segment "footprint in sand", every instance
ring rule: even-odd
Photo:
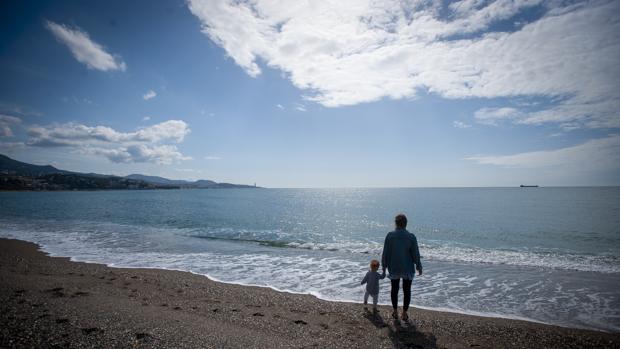
[[[60,287],[55,287],[57,288],[48,289],[43,292],[50,293],[55,297],[63,297],[66,295],[62,292],[64,288]]]
[[[151,334],[147,333],[135,333],[135,339],[138,341],[142,342],[146,342],[154,338]]]
[[[294,323],[296,324],[307,325],[307,322],[306,322],[302,320],[295,320]]]
[[[93,327],[89,328],[83,328],[81,329],[83,333],[83,334],[88,335],[98,332],[103,332],[103,330],[96,327]]]

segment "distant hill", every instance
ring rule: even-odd
[[[243,185],[227,183],[215,183],[217,184],[213,187],[215,188],[219,188],[223,189],[228,188],[257,188],[256,186],[250,185]]]
[[[78,173],[58,169],[50,165],[42,166],[21,162],[0,154],[0,190],[26,190],[39,191],[62,190],[122,190],[127,189],[131,190],[142,189],[214,189],[237,188],[256,188],[254,186],[225,183],[219,183],[209,180],[188,181],[184,180],[173,180],[161,177],[135,174],[124,177],[91,173]]]
[[[213,187],[218,185],[218,183],[211,180],[198,180],[192,183],[192,184],[199,188],[206,188]]]
[[[174,185],[181,185],[189,183],[187,182],[189,181],[181,180],[173,180],[157,176],[150,176],[138,174],[132,174],[125,177],[125,178],[145,181],[146,182],[157,184]]]
[[[140,180],[144,181],[148,183],[166,185],[172,185],[187,189],[214,189],[237,188],[253,188],[256,186],[245,185],[226,183],[218,183],[214,181],[210,180],[199,180],[195,181],[179,180],[173,180],[162,177],[156,176],[149,176],[137,174],[133,174],[125,177],[126,178]]]
[[[10,158],[4,155],[0,154],[0,173],[5,174],[11,174],[21,176],[38,176],[57,173],[71,173],[68,171],[60,170],[50,165],[43,166],[30,164],[18,161]]]

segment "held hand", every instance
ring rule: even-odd
[[[420,277],[423,273],[422,270],[418,270],[418,274]]]

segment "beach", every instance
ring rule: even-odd
[[[620,0],[537,1],[270,1],[173,0],[169,1],[21,1],[1,1],[0,100],[0,348],[620,348],[620,64]],[[375,307],[362,304],[371,294]]]
[[[620,348],[620,334],[561,327],[517,320],[476,316],[411,308],[409,324],[392,320],[390,307],[380,306],[378,315],[365,311],[362,304],[325,301],[309,295],[278,292],[268,288],[227,284],[213,281],[204,276],[186,272],[156,269],[113,268],[101,264],[73,262],[68,258],[50,257],[39,250],[36,244],[18,240],[0,239],[0,348],[47,347],[95,348],[130,347],[159,348],[163,347],[252,348],[506,348],[540,347],[555,348]]]

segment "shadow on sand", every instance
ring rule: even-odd
[[[385,321],[379,312],[372,312],[366,309],[364,316],[375,326],[380,329],[387,328],[389,338],[390,338],[393,344],[394,348],[422,348],[426,349],[437,348],[436,339],[434,335],[417,331],[416,326],[411,321],[403,322],[400,320],[390,318],[389,323]]]

